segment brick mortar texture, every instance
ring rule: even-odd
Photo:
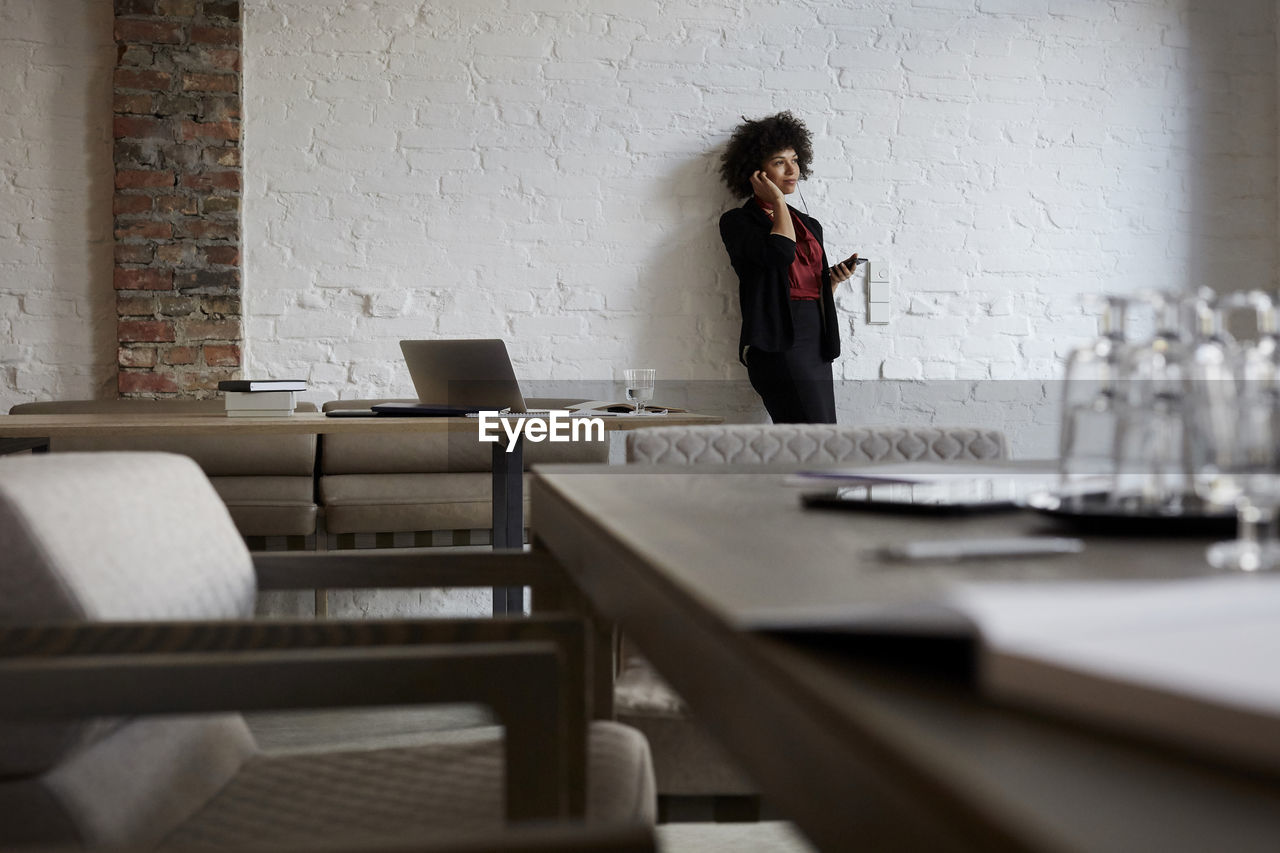
[[[963,387],[967,383],[1056,377],[1063,355],[1095,330],[1079,294],[1207,284],[1223,289],[1274,284],[1276,216],[1275,0],[1213,4],[1174,0],[790,0],[768,3],[619,0],[380,0],[376,2],[245,0],[244,372],[308,376],[308,399],[411,394],[395,343],[404,336],[506,336],[522,374],[545,392],[570,380],[616,380],[620,368],[643,362],[667,378],[698,381],[700,404],[740,420],[763,420],[733,355],[738,320],[734,284],[714,224],[731,200],[715,180],[716,157],[736,119],[791,107],[816,131],[815,176],[803,189],[809,208],[825,223],[832,252],[861,250],[890,273],[894,320],[887,326],[866,326],[861,290],[847,286],[839,296],[847,343],[836,375],[885,386],[843,398],[843,423],[962,421],[1007,428],[1016,453],[1051,452],[1052,412]],[[0,4],[0,63],[0,403],[113,392],[117,354],[111,256],[111,89],[89,99],[93,79],[116,61],[99,0]],[[164,312],[142,310],[152,290],[122,296],[141,319],[161,320],[190,310],[187,293],[164,290]],[[897,380],[945,385],[925,400]]]
[[[113,98],[115,267],[112,279],[116,293],[118,393],[122,396],[211,397],[219,380],[240,375],[243,345],[240,255],[241,159],[240,0],[116,0],[114,27],[117,51]]]

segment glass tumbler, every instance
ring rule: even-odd
[[[1280,568],[1280,533],[1277,529],[1277,516],[1280,512],[1280,354],[1276,338],[1276,312],[1271,298],[1260,290],[1228,297],[1225,303],[1229,309],[1253,309],[1256,320],[1256,332],[1252,340],[1244,341],[1235,354],[1236,393],[1231,406],[1231,446],[1219,456],[1216,474],[1234,485],[1229,494],[1219,494],[1218,504],[1226,497],[1233,498],[1237,521],[1237,539],[1212,545],[1205,554],[1210,565],[1221,570],[1250,572]]]
[[[1233,540],[1214,544],[1206,551],[1206,560],[1216,569],[1252,572],[1280,568],[1280,537],[1277,530],[1277,516],[1280,512],[1280,453],[1276,453],[1279,435],[1277,416],[1280,411],[1280,394],[1273,382],[1269,388],[1243,397],[1239,402],[1242,417],[1237,420],[1236,444],[1230,458],[1234,464],[1229,473],[1236,484],[1235,508],[1237,520],[1237,538]]]
[[[1183,323],[1183,301],[1175,294],[1149,292],[1140,298],[1154,308],[1157,320],[1156,331],[1150,340],[1126,347],[1122,357],[1116,436],[1116,461],[1109,501],[1114,510],[1143,514],[1177,514],[1182,511],[1183,497],[1191,488],[1186,480],[1185,433],[1190,332]]]
[[[1249,421],[1238,404],[1240,394],[1239,383],[1245,364],[1241,350],[1225,331],[1223,310],[1218,307],[1216,295],[1203,289],[1189,300],[1190,314],[1197,328],[1187,358],[1188,400],[1186,415],[1184,452],[1189,477],[1195,494],[1209,510],[1231,506],[1239,495],[1240,485],[1235,473],[1239,467],[1237,457],[1241,451],[1241,421]]]
[[[1062,423],[1059,453],[1059,493],[1066,506],[1080,512],[1088,493],[1105,490],[1114,474],[1118,409],[1118,383],[1122,376],[1121,361],[1124,345],[1124,332],[1129,299],[1118,296],[1106,296],[1099,337],[1087,345],[1072,352],[1066,362],[1062,400]]]
[[[624,370],[624,380],[626,388],[626,398],[636,404],[635,415],[641,415],[645,413],[645,403],[653,398],[656,378],[656,369],[642,368]]]

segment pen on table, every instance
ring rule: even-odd
[[[1081,553],[1084,549],[1084,542],[1077,538],[1051,537],[1009,537],[1003,538],[953,539],[925,540],[908,542],[898,545],[890,545],[880,548],[878,552],[884,558],[895,560],[958,560],[976,558],[1048,555]]]

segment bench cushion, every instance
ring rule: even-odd
[[[356,435],[326,435],[321,437],[318,493],[325,508],[325,527],[330,534],[389,533],[393,532],[482,529],[492,525],[492,444],[478,442],[476,422],[459,422],[432,432],[410,436],[381,436],[375,441]],[[526,469],[535,464],[604,463],[608,460],[608,442],[553,443],[545,441],[524,443],[523,458]],[[384,399],[357,399],[326,402],[323,410],[366,408]],[[530,408],[561,408],[575,401],[564,398],[529,398]],[[530,526],[529,486],[525,478],[525,526]]]
[[[627,462],[646,464],[802,464],[977,460],[1007,459],[1007,442],[999,430],[964,427],[856,427],[820,424],[739,424],[729,425],[655,427],[636,430],[627,436]]]
[[[468,420],[428,433],[409,436],[381,436],[374,442],[366,436],[336,434],[321,436],[320,474],[372,474],[488,472],[492,470],[492,445],[478,441],[478,423]],[[525,468],[538,464],[605,463],[608,459],[608,442],[525,442],[523,449]],[[324,404],[323,410],[367,408],[386,399],[333,400]],[[561,398],[548,398],[558,407],[566,404]],[[536,406],[547,401],[534,398],[527,402]]]
[[[309,535],[316,530],[318,508],[315,502],[313,476],[222,476],[210,478],[212,485],[227,507],[232,519],[242,536],[262,536]]]
[[[351,474],[322,476],[320,480],[320,497],[325,507],[326,530],[331,534],[445,530],[490,528],[492,521],[492,473],[466,473],[400,474]],[[528,477],[526,475],[524,495],[525,525],[529,525],[530,513]]]
[[[132,436],[105,435],[64,437],[50,440],[50,452],[152,451],[177,453],[194,459],[223,498],[242,536],[308,536],[316,531],[317,507],[313,495],[317,439],[315,435],[254,436],[250,435]],[[215,414],[226,410],[222,399],[196,400],[114,399],[106,400],[40,402],[15,405],[9,412],[14,415],[65,414]],[[315,404],[301,403],[296,410],[300,412],[317,412]]]

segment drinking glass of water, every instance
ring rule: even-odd
[[[624,377],[627,400],[636,403],[635,415],[640,415],[644,413],[645,409],[644,403],[653,398],[656,375],[656,369],[649,369],[624,369]]]

